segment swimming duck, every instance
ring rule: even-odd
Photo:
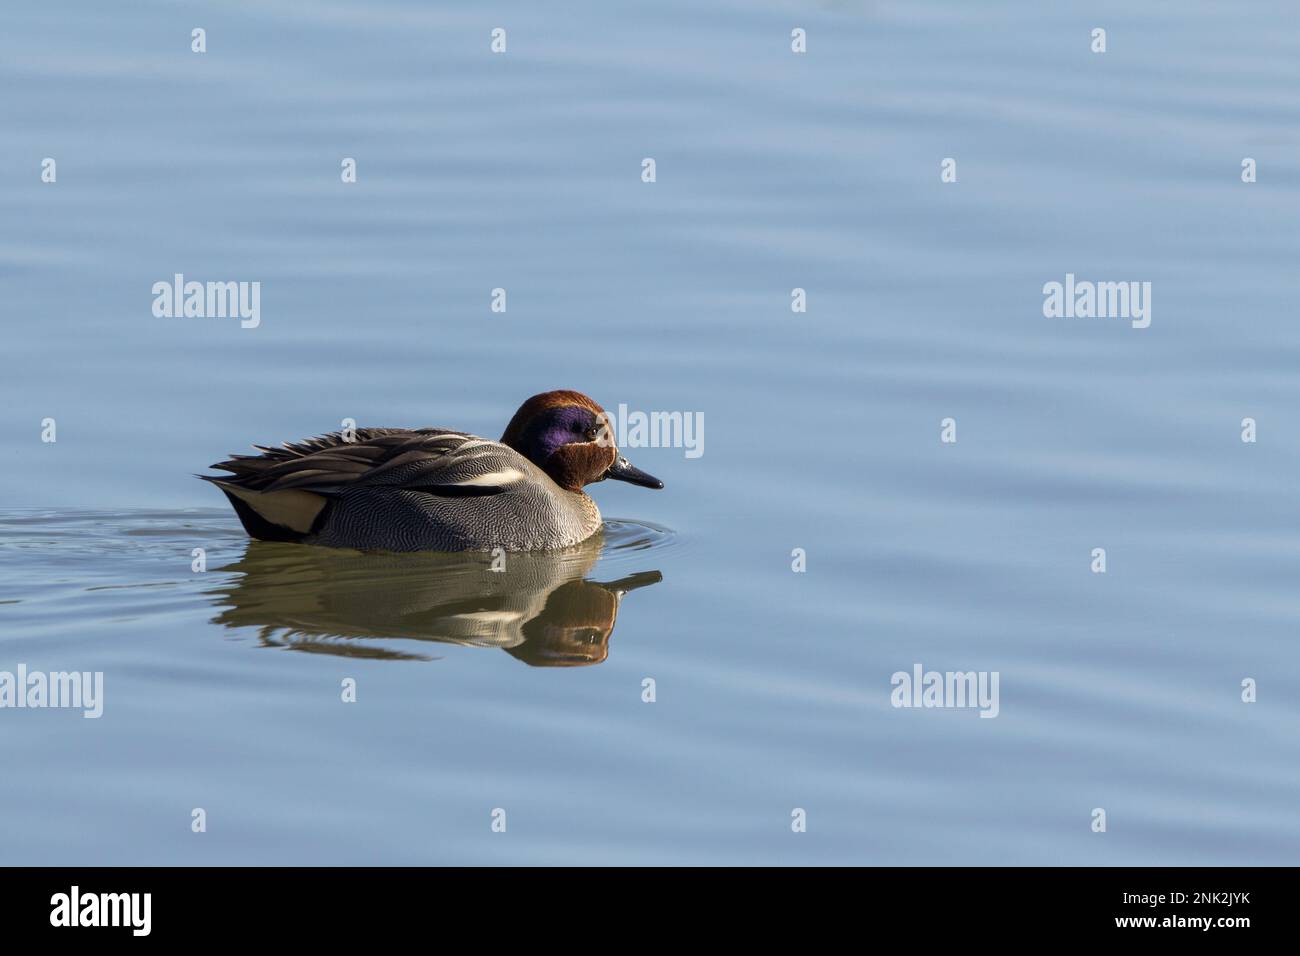
[[[664,483],[630,464],[614,444],[606,412],[590,398],[576,391],[558,390],[531,396],[514,414],[498,443],[450,429],[360,428],[351,434],[337,432],[276,448],[255,446],[262,454],[233,456],[212,466],[233,475],[200,476],[224,491],[250,537],[367,550],[409,551],[548,550],[569,547],[590,537],[602,527],[599,509],[582,488],[608,478],[659,490]]]

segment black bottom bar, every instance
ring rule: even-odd
[[[300,943],[374,942],[376,932],[487,930],[495,942],[516,932],[590,929],[613,919],[652,934],[700,925],[741,938],[778,929],[846,930],[859,940],[911,926],[928,945],[936,940],[1038,939],[1044,931],[1069,936],[1185,940],[1193,936],[1229,943],[1258,928],[1280,930],[1295,871],[1284,869],[933,869],[473,869],[343,868],[334,869],[30,868],[7,870],[0,914],[7,942],[38,936],[50,941],[76,933],[80,942],[137,938],[212,943],[284,938]]]

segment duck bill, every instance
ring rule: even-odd
[[[623,481],[640,486],[655,489],[661,489],[665,487],[662,481],[630,464],[625,457],[620,454],[605,474],[606,478]]]

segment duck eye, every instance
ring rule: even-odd
[[[599,429],[592,427],[585,431],[585,436],[588,441],[595,441],[599,434]]]

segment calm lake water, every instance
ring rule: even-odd
[[[0,349],[0,669],[103,671],[104,711],[0,709],[0,864],[455,863],[1286,864],[1300,856],[1300,324],[1300,26],[1291,4],[844,2],[474,4],[451,10],[420,2],[83,3],[8,3],[0,18]],[[596,486],[609,528],[575,552],[522,559],[495,576],[480,557],[364,555],[249,542],[217,491],[190,476],[230,453],[358,424],[457,427],[495,438],[524,397],[567,386],[606,405],[702,414],[704,454],[649,447],[628,455],[668,487]],[[261,283],[261,321],[155,318],[151,286],[174,276]],[[1000,713],[891,706],[891,674],[923,669],[999,673]],[[1151,323],[1043,316],[1044,283],[1085,280],[1152,282]],[[492,28],[507,29],[507,52],[490,52]],[[1107,29],[1107,52],[1090,52],[1093,28]],[[793,28],[807,30],[807,53],[791,52]]]

